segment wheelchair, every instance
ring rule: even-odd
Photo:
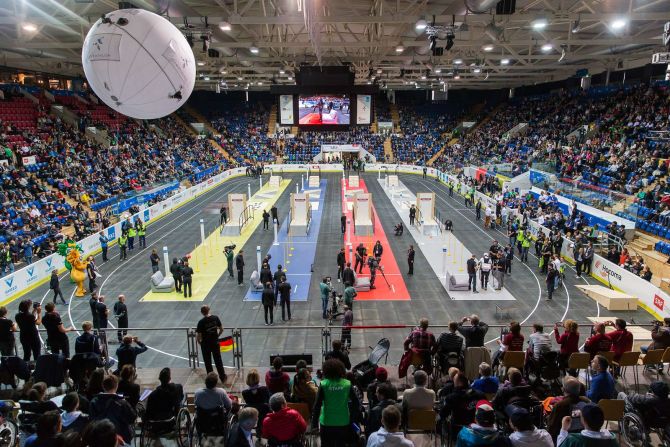
[[[656,433],[660,439],[660,446],[670,447],[670,417],[666,415],[660,416],[657,414],[648,419],[655,421],[653,426],[644,424],[643,417],[639,411],[626,402],[625,412],[621,422],[621,432],[626,443],[632,447],[650,447],[657,444],[652,444],[650,437],[650,433]]]
[[[464,358],[461,352],[457,352],[441,353],[439,352],[432,356],[433,372],[433,377],[434,383],[436,386],[441,378],[448,373],[449,368],[454,367],[463,370]]]
[[[203,444],[207,437],[219,437],[226,440],[234,417],[231,412],[227,412],[222,405],[213,409],[204,409],[196,407],[195,414],[189,435],[190,447],[198,447]]]
[[[163,420],[148,420],[142,406],[138,406],[138,414],[141,420],[139,424],[140,431],[139,440],[140,447],[146,447],[150,445],[152,440],[160,438],[166,438],[175,439],[179,447],[190,447],[191,443],[192,422],[191,415],[185,406],[181,407],[176,416]]]
[[[15,417],[14,411],[15,405],[13,401],[0,401],[0,447],[19,447],[19,429]]]

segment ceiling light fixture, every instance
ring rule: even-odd
[[[258,54],[259,52],[259,48],[255,46],[253,46],[249,48],[250,52],[253,54]]]
[[[460,75],[456,74],[454,77],[455,81],[456,80],[460,79]]]
[[[439,68],[438,68],[434,70],[436,74],[437,72],[437,74],[441,73],[441,69]]]
[[[456,65],[459,65],[463,63],[463,60],[459,58],[455,59],[454,59],[453,63]]]
[[[493,51],[494,47],[495,48],[493,44],[487,44],[482,47],[482,49],[483,51],[488,52]]]
[[[500,63],[502,64],[500,65],[508,65],[510,62],[510,60],[506,58],[502,58],[504,59],[501,59]]]
[[[481,68],[477,67],[478,68],[474,68],[473,72],[476,73],[481,73]]]
[[[29,32],[33,32],[37,31],[37,26],[34,24],[29,22],[25,22],[24,24],[23,22],[22,29],[25,31]]]
[[[231,31],[232,27],[230,23],[225,21],[221,21],[223,22],[220,22],[218,26],[219,26],[220,30],[225,31]]]
[[[415,30],[422,33],[426,29],[428,25],[425,19],[420,19],[416,22],[415,26]]]
[[[553,46],[549,43],[543,44],[541,48],[543,52],[548,52],[552,50],[553,48]]]
[[[285,71],[282,69],[280,69],[279,72],[279,74],[283,74],[281,75],[285,74]]]
[[[397,47],[396,45],[395,52],[398,53],[402,53],[404,51],[404,47],[402,45],[398,45]]]
[[[610,27],[614,30],[617,31],[622,29],[628,24],[627,19],[623,18],[617,18],[610,23]]]
[[[199,66],[204,66],[205,64],[206,63],[202,61],[198,61],[197,64]]]
[[[421,78],[421,80],[425,80],[428,78],[424,75],[422,75]]]
[[[241,80],[242,82],[243,78],[242,76],[238,76],[237,78],[240,82]]]
[[[224,75],[228,73],[227,70],[228,69],[222,68],[220,69],[220,73]]]
[[[532,24],[531,25],[534,30],[539,31],[543,30],[547,27],[548,23],[547,19],[543,18],[539,18],[530,23]]]
[[[382,74],[383,72],[384,71],[380,68],[376,70],[377,74]]]

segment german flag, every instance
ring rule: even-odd
[[[218,340],[220,349],[220,352],[227,352],[233,350],[235,346],[235,344],[232,336],[228,336],[222,338]]]

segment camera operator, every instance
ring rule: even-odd
[[[227,271],[229,275],[230,278],[234,278],[233,270],[234,256],[234,251],[235,245],[230,245],[225,247],[224,248],[224,254],[226,259],[227,265]]]
[[[641,352],[646,354],[650,350],[656,350],[660,349],[664,350],[670,346],[670,318],[665,317],[663,322],[657,321],[653,321],[653,328],[651,332],[652,341],[647,347],[643,346],[640,348]]]
[[[321,282],[319,286],[321,295],[322,303],[322,315],[323,319],[327,319],[327,314],[329,298],[330,294],[333,290],[331,283],[331,277],[323,277]]]
[[[37,327],[42,324],[42,309],[40,303],[37,302],[33,303],[30,299],[20,302],[18,310],[20,311],[15,315],[15,320],[20,330],[19,337],[24,353],[23,360],[27,362],[30,361],[31,353],[35,362],[41,353],[41,344],[38,332]]]

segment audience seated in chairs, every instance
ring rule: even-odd
[[[248,388],[242,391],[242,396],[246,405],[246,406],[255,408],[259,414],[259,425],[258,430],[262,432],[262,426],[265,416],[269,413],[270,409],[269,405],[270,393],[267,387],[260,384],[260,375],[256,369],[252,369],[247,373],[246,382]]]
[[[418,409],[421,410],[433,409],[435,400],[435,393],[432,389],[426,388],[428,381],[428,374],[424,371],[418,370],[413,373],[414,383],[414,387],[404,391],[402,402],[403,414],[408,415],[410,410]]]
[[[64,396],[62,403],[62,407],[63,411],[61,415],[62,421],[62,432],[71,431],[81,433],[85,428],[89,424],[90,420],[88,416],[83,414],[79,409],[79,395],[75,392],[71,392]]]
[[[298,411],[288,408],[285,397],[283,393],[275,393],[270,398],[270,409],[273,411],[267,415],[263,421],[262,430],[262,436],[270,441],[270,446],[274,443],[283,445],[286,444],[299,444],[299,440],[305,433],[307,426],[305,421]]]
[[[495,394],[498,390],[499,386],[499,382],[498,378],[492,375],[492,369],[490,365],[486,363],[481,363],[479,366],[479,373],[480,377],[473,381],[472,388],[485,394]]]
[[[163,368],[159,374],[159,380],[160,384],[155,390],[151,392],[147,399],[145,419],[152,421],[159,421],[168,420],[176,416],[184,400],[184,394],[182,384],[175,384],[171,382],[171,370],[168,368]]]
[[[283,359],[278,356],[273,358],[272,369],[267,372],[265,376],[265,382],[270,394],[273,394],[279,392],[287,393],[289,389],[290,376],[283,370]]]
[[[222,407],[228,412],[232,409],[232,401],[225,390],[218,386],[219,378],[218,374],[214,372],[207,373],[205,380],[205,388],[200,389],[195,392],[194,403],[196,407],[206,410],[210,410]]]
[[[445,378],[442,386],[437,394],[438,399],[442,400],[446,396],[453,392],[454,388],[454,379],[456,375],[460,373],[459,369],[455,367],[452,367],[447,370],[447,374]]]
[[[475,407],[475,422],[462,428],[459,433],[456,445],[460,447],[491,446],[489,447],[506,447],[511,445],[509,439],[504,436],[495,426],[495,412],[489,402],[485,400],[480,400]]]
[[[57,410],[51,410],[39,416],[36,426],[36,433],[29,436],[25,442],[25,446],[30,447],[58,447],[63,445],[63,441],[61,437],[62,422],[60,414]]]
[[[596,355],[591,362],[591,369],[594,374],[593,374],[587,396],[592,402],[597,403],[602,399],[610,399],[614,398],[616,394],[615,383],[614,379],[609,371],[609,363],[605,357],[600,355]]]
[[[475,414],[475,403],[480,400],[485,398],[484,394],[476,390],[470,388],[467,377],[462,373],[457,373],[454,378],[454,387],[452,392],[448,394],[441,400],[439,412],[440,420],[444,423],[448,423],[446,430],[450,439],[454,439],[462,427],[468,425],[474,420]]]
[[[563,419],[572,415],[573,411],[582,410],[580,409],[591,401],[586,397],[583,385],[575,377],[566,377],[563,385],[564,394],[562,398],[555,403],[547,419],[547,430],[551,435],[553,440],[557,438],[561,429]],[[575,420],[575,425],[580,426],[576,422]]]
[[[120,379],[117,391],[118,394],[123,395],[133,408],[137,407],[140,397],[140,386],[135,383],[136,373],[134,366],[127,364],[121,370],[120,375]]]
[[[365,427],[365,432],[369,435],[375,432],[381,428],[383,423],[383,412],[388,406],[397,406],[397,389],[390,383],[381,383],[376,388],[375,405],[368,413],[367,421]]]
[[[636,412],[640,417],[647,428],[658,428],[660,424],[664,424],[670,421],[670,387],[665,382],[659,381],[655,381],[650,384],[648,392],[643,394],[627,394],[623,392],[618,393],[618,399],[623,399],[626,404],[627,410]]]
[[[43,382],[36,382],[32,387],[28,393],[28,400],[30,404],[26,406],[30,408],[28,411],[32,413],[42,414],[50,411],[57,410],[58,406],[52,401],[47,399],[47,384]],[[22,408],[24,406],[22,402]]]
[[[256,426],[258,421],[258,412],[255,408],[249,407],[245,407],[240,410],[237,417],[238,421],[229,429],[228,438],[225,444],[226,447],[255,447],[255,441],[253,435],[253,430]]]
[[[525,408],[510,404],[505,407],[505,413],[509,419],[510,426],[514,431],[509,437],[513,447],[554,447],[553,441],[550,435],[546,430],[537,428],[533,423],[529,411]]]
[[[133,436],[133,425],[137,417],[137,413],[123,397],[117,394],[118,382],[118,378],[113,375],[109,375],[104,378],[102,384],[104,392],[97,395],[91,400],[89,414],[93,420],[108,419],[114,424],[117,432],[123,439],[125,443],[130,443]]]
[[[410,440],[406,439],[404,434],[400,429],[402,420],[400,410],[394,405],[385,407],[382,412],[381,421],[383,426],[369,435],[366,447],[387,447],[391,446],[398,447],[414,447],[414,443]]]
[[[89,401],[93,399],[97,394],[104,392],[102,384],[106,374],[104,368],[96,368],[91,374],[84,388],[83,393]]]
[[[102,420],[91,421],[81,434],[81,441],[83,446],[108,447],[117,447],[123,444],[123,440],[118,436],[116,426],[108,419],[100,419]]]
[[[317,385],[313,381],[309,371],[307,368],[300,368],[294,377],[291,389],[290,397],[292,402],[301,403],[301,402],[307,404],[308,408],[312,408],[316,400],[318,389]]]
[[[580,413],[580,419],[584,429],[577,433],[568,433],[572,422],[572,417],[566,415],[562,420],[562,424],[556,445],[562,447],[589,447],[593,446],[604,447],[618,447],[619,445],[614,434],[610,433],[607,429],[602,428],[605,421],[603,410],[596,404],[589,403],[582,407]]]
[[[378,366],[375,370],[375,378],[368,386],[366,392],[367,397],[368,401],[368,410],[371,410],[378,402],[376,394],[377,387],[385,383],[390,384],[395,392],[396,393],[392,396],[392,400],[396,401],[398,400],[397,391],[391,383],[388,378],[388,372],[385,368]]]
[[[457,334],[458,328],[458,322],[450,322],[448,332],[442,333],[438,338],[432,354],[437,356],[438,363],[442,372],[446,371],[451,367],[462,368],[464,339]]]
[[[521,401],[526,401],[531,399],[532,388],[524,381],[521,371],[516,368],[510,368],[507,372],[508,380],[501,386],[499,388],[492,402],[495,409],[502,412],[508,404]]]

